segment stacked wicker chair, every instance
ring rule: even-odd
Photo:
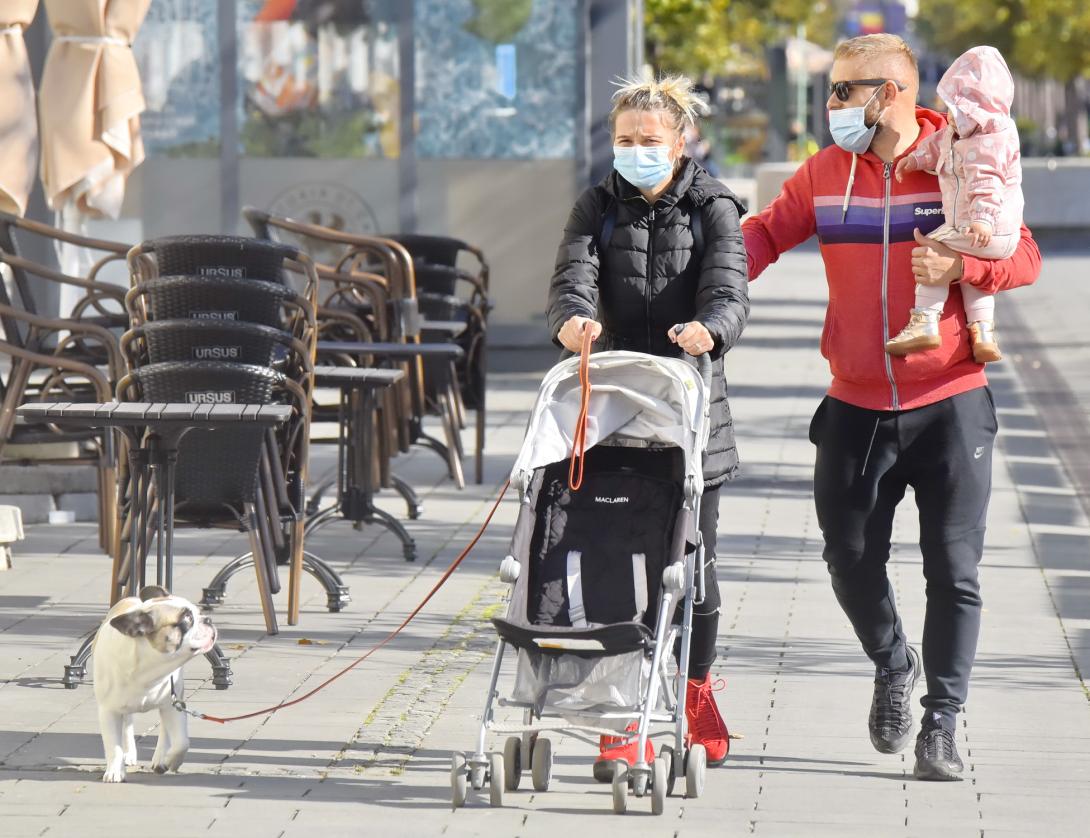
[[[174,506],[177,521],[183,525],[240,527],[249,533],[252,551],[231,563],[228,575],[221,570],[219,592],[230,575],[251,563],[255,569],[267,631],[278,631],[272,597],[279,589],[277,562],[289,564],[288,623],[298,622],[301,574],[307,569],[326,585],[336,575],[315,556],[304,556],[303,537],[316,328],[317,278],[312,260],[296,248],[239,237],[181,236],[145,242],[128,253],[132,284],[125,301],[132,326],[120,342],[130,372],[118,384],[118,398],[126,401],[291,404],[294,418],[277,431],[255,432],[250,429],[192,432],[182,439],[175,481]]]
[[[423,445],[441,455],[458,487],[464,486],[459,429],[464,413],[454,377],[455,364],[465,356],[460,346],[456,356],[431,353],[416,348],[430,338],[454,345],[454,338],[466,330],[463,324],[446,320],[439,324],[421,317],[413,260],[408,250],[393,239],[352,234],[247,208],[243,215],[259,237],[332,252],[334,256],[318,267],[323,283],[321,317],[335,316],[352,318],[382,350],[365,356],[342,352],[337,362],[399,364],[407,371],[406,381],[389,407],[399,449],[406,452],[411,445]],[[444,439],[438,439],[425,432],[424,417],[430,414],[440,417]],[[327,320],[331,331],[344,332],[342,322]],[[367,284],[368,294],[360,294],[360,284]],[[390,348],[391,343],[401,344],[400,349]]]
[[[116,557],[121,530],[117,525],[116,490],[119,463],[111,432],[99,431],[62,430],[53,425],[16,423],[15,409],[23,403],[39,401],[108,402],[124,369],[116,340],[126,323],[124,288],[100,281],[100,273],[113,262],[123,263],[130,245],[75,235],[0,211],[0,294],[0,354],[9,361],[0,368],[0,461],[26,465],[88,465],[96,468],[100,547]],[[70,276],[23,254],[59,246],[76,246],[95,256],[86,276]],[[73,309],[64,319],[41,314],[39,295],[49,287],[79,289]],[[31,457],[25,446],[36,449]]]
[[[461,240],[449,237],[417,234],[398,234],[389,237],[408,251],[412,257],[420,312],[426,320],[436,322],[455,322],[463,324],[463,329],[453,337],[466,353],[456,367],[456,377],[459,387],[455,404],[461,426],[465,425],[465,406],[475,411],[475,479],[478,484],[483,481],[483,456],[486,422],[487,348],[487,323],[492,304],[489,294],[489,267],[482,250]],[[444,335],[432,333],[431,339],[443,339]],[[437,395],[429,394],[431,400],[436,400]]]

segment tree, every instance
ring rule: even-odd
[[[952,57],[975,45],[986,44],[994,46],[1003,53],[1011,67],[1027,77],[1055,79],[1065,83],[1090,74],[1090,5],[1084,0],[920,0],[915,29],[931,47]]]
[[[680,72],[697,77],[707,74],[722,75],[729,64],[760,62],[765,46],[793,36],[799,24],[806,24],[808,39],[829,47],[834,42],[839,14],[837,1],[815,2],[811,0],[645,0],[645,28],[647,61],[657,70]]]
[[[1054,79],[1064,84],[1067,106],[1065,110],[1066,132],[1069,140],[1074,141],[1078,135],[1078,122],[1081,102],[1077,82],[1080,77],[1090,77],[1090,4],[1083,0],[920,0],[915,29],[928,45],[951,58],[973,46],[984,44],[994,46],[1002,52],[1013,70],[1029,78]]]

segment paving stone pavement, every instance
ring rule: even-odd
[[[108,567],[88,525],[34,526],[16,552],[15,570],[0,575],[0,829],[3,836],[151,834],[157,836],[452,835],[533,836],[594,829],[597,834],[813,836],[902,836],[1085,835],[1090,813],[1090,702],[1075,660],[1085,659],[1090,629],[1090,530],[1017,364],[998,364],[990,371],[1001,421],[983,577],[985,612],[978,664],[957,738],[968,768],[963,783],[923,784],[911,779],[911,755],[880,756],[870,747],[865,729],[872,673],[829,589],[811,497],[812,450],[805,432],[828,378],[818,347],[826,287],[815,253],[789,254],[753,287],[753,316],[742,343],[729,357],[728,376],[745,476],[725,490],[721,507],[719,572],[724,602],[715,675],[727,681],[718,698],[736,739],[725,767],[710,770],[702,799],[669,798],[663,817],[650,815],[650,800],[632,801],[626,818],[611,815],[609,790],[589,776],[594,747],[568,736],[553,737],[557,756],[552,790],[509,792],[505,809],[490,809],[486,794],[472,794],[466,809],[450,810],[449,754],[473,748],[495,641],[487,618],[502,606],[503,588],[495,574],[514,520],[516,501],[508,496],[478,548],[403,635],[308,702],[271,716],[224,725],[191,721],[192,748],[180,774],[157,776],[147,769],[157,730],[153,715],[138,718],[140,765],[122,786],[101,784],[102,755],[91,688],[64,690],[59,678],[66,657],[102,614]],[[424,595],[484,518],[520,443],[541,372],[493,375],[485,485],[456,491],[433,453],[419,451],[397,462],[397,470],[423,491],[424,516],[408,525],[421,544],[418,563],[403,562],[397,542],[373,527],[358,532],[342,521],[320,531],[307,546],[343,570],[354,599],[343,613],[330,614],[319,586],[306,579],[302,622],[266,637],[251,578],[236,577],[215,617],[236,678],[229,691],[214,691],[202,660],[186,669],[190,706],[219,715],[242,713],[303,694],[384,637]],[[897,515],[891,572],[907,630],[918,639],[923,617],[923,586],[911,494]],[[176,592],[196,598],[219,566],[245,546],[238,534],[182,530],[177,542]],[[384,508],[404,514],[396,499],[383,499]]]

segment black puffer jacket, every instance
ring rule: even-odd
[[[564,231],[549,294],[549,324],[554,341],[561,327],[572,316],[592,317],[603,323],[603,335],[595,349],[624,349],[677,358],[684,353],[666,337],[670,326],[694,320],[702,322],[714,338],[710,438],[704,461],[705,486],[711,489],[733,476],[738,464],[722,358],[740,337],[749,314],[747,261],[740,226],[740,214],[746,210],[739,198],[692,161],[685,159],[670,188],[651,206],[636,189],[615,172],[579,196]],[[606,209],[612,201],[617,205],[616,225],[604,253],[599,253],[598,242]],[[701,265],[692,258],[694,242],[690,218],[695,211],[702,212],[703,249]]]

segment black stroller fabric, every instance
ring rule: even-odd
[[[670,458],[664,453],[639,450],[605,452],[595,448],[595,463],[589,458],[582,488],[574,493],[567,486],[567,462],[547,467],[537,503],[537,524],[530,547],[530,576],[527,600],[527,619],[532,624],[546,626],[600,625],[638,620],[654,630],[663,569],[669,561],[675,523],[682,496],[678,481],[666,479]],[[579,579],[574,610],[569,586],[573,567],[577,567]],[[640,461],[628,466],[625,461]]]

